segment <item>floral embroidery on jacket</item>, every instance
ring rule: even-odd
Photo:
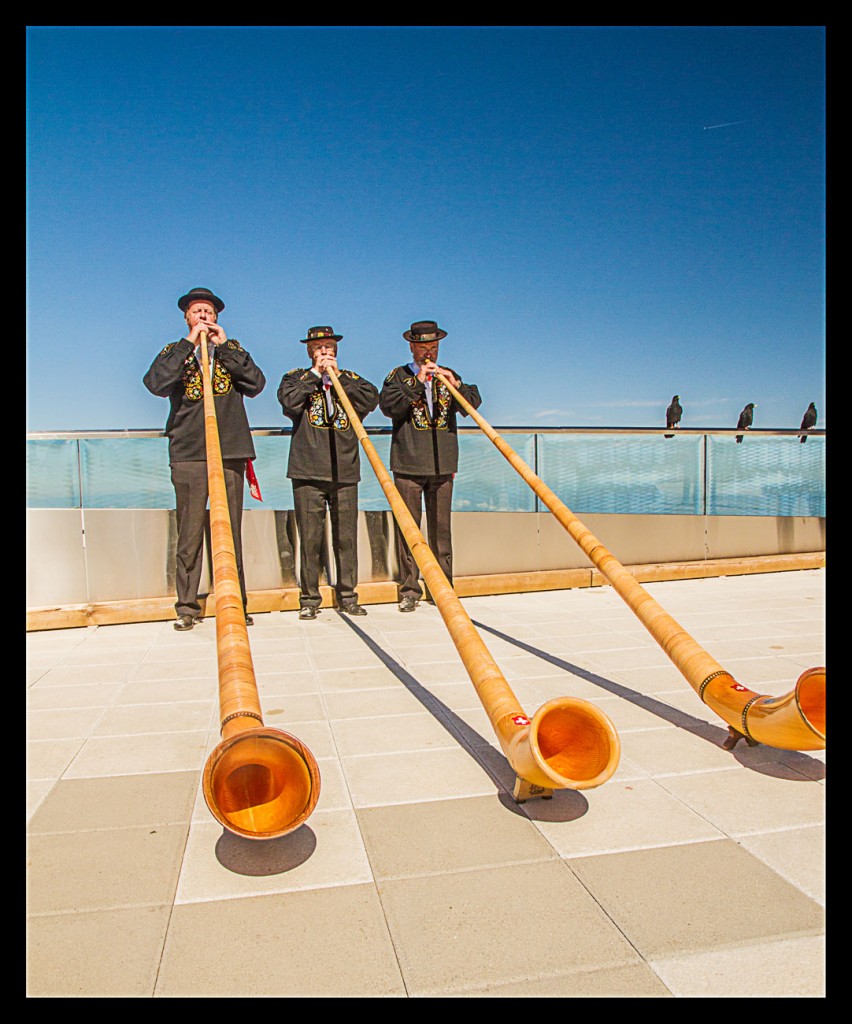
[[[185,360],[184,368],[183,381],[186,397],[192,401],[197,401],[203,399],[201,369],[194,353]],[[232,388],[232,379],[230,373],[222,367],[218,360],[214,358],[212,383],[214,396],[227,394]],[[228,339],[226,347],[239,351],[243,351],[242,347],[236,340]]]
[[[446,430],[451,402],[451,396],[449,391],[437,375],[433,382],[435,386],[434,390],[433,407],[434,419],[430,422],[428,414],[428,408],[425,398],[421,399],[417,402],[412,404],[412,423],[417,430],[427,430],[433,427],[440,430]]]

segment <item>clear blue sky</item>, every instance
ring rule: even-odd
[[[141,380],[158,350],[184,333],[177,298],[193,286],[211,287],[227,304],[219,322],[251,352],[268,379],[265,393],[247,403],[252,427],[286,426],[276,395],[282,373],[306,363],[302,339],[311,325],[329,324],[341,335],[339,362],[377,383],[410,353],[401,333],[416,319],[436,319],[448,333],[438,359],[481,387],[484,417],[494,425],[661,426],[672,394],[681,395],[684,427],[733,427],[745,402],[756,402],[755,427],[797,427],[810,400],[825,427],[825,35],[823,27],[59,27],[27,29],[27,431],[164,427],[168,403],[146,392]],[[388,423],[377,411],[365,423]]]

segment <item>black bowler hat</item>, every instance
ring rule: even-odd
[[[217,313],[221,312],[225,307],[224,302],[211,291],[209,289],[197,287],[192,289],[178,300],[178,305],[181,311],[185,312],[190,304],[195,301],[209,301],[213,306]]]
[[[403,336],[409,343],[426,342],[436,340],[440,340],[447,336],[447,332],[439,328],[435,321],[427,320],[412,323],[409,331],[403,332]]]
[[[308,329],[308,337],[305,339],[301,339],[301,343],[306,343],[316,340],[330,340],[335,342],[339,342],[343,336],[334,334],[333,329],[329,326],[315,326]]]

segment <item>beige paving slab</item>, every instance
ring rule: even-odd
[[[625,732],[621,737],[622,751],[635,763],[653,777],[703,771],[718,771],[735,770],[739,764],[729,751],[722,750],[721,744],[727,734],[725,729],[702,726],[709,735],[702,736],[681,728],[664,728]]]
[[[65,708],[30,711],[26,713],[26,727],[27,735],[49,740],[84,737],[89,736],[105,713],[104,707],[92,707],[90,708]]]
[[[320,668],[315,672],[319,689],[326,694],[342,692],[350,692],[354,690],[398,688],[403,685],[397,675],[379,661],[366,666],[344,667],[335,669]]]
[[[732,840],[724,840],[575,858],[566,861],[607,915],[646,961],[764,941],[820,935],[825,927],[823,908]]]
[[[396,680],[397,685],[363,690],[351,690],[327,691],[322,694],[329,719],[333,720],[366,717],[382,717],[386,715],[415,713],[423,709],[423,702]]]
[[[446,799],[465,796],[490,795],[496,791],[495,784],[482,766],[469,752],[457,749],[422,750],[416,759],[404,753],[374,755],[343,758],[343,770],[355,807]]]
[[[559,856],[513,801],[506,797],[488,796],[410,804],[360,808],[356,812],[373,873],[378,880],[487,867],[502,864],[555,860]]]
[[[198,784],[199,772],[172,772],[159,774],[118,776],[83,779],[61,779],[53,785],[48,796],[31,819],[28,830],[31,834],[120,828],[132,826],[182,823],[188,820]]]
[[[371,883],[224,901],[185,904],[174,907],[155,992],[156,996],[297,997],[405,997],[406,991],[377,895]]]
[[[397,753],[407,751],[416,753],[422,750],[457,746],[458,741],[436,717],[425,710],[411,714],[338,720],[333,723],[333,731],[336,748],[341,757],[363,755]]]
[[[315,694],[319,692],[319,687],[316,675],[313,671],[300,671],[298,672],[255,674],[255,683],[259,697],[263,700],[280,695],[298,695]]]
[[[166,678],[159,680],[134,680],[126,684],[115,699],[115,705],[132,704],[136,705],[148,703],[155,704],[211,699],[218,699],[218,674],[214,671],[192,677],[180,678]]]
[[[549,973],[538,977],[516,978],[500,982],[491,982],[483,986],[476,984],[474,978],[470,987],[452,992],[455,998],[521,998],[525,997],[574,998],[665,998],[673,995],[661,980],[647,964],[639,963],[625,966],[583,969],[568,973]]]
[[[826,835],[824,826],[812,826],[738,837],[739,844],[824,907],[826,903]]]
[[[525,812],[562,857],[571,857],[697,842],[724,838],[724,833],[650,779],[631,776],[628,769],[624,774],[617,773],[608,781],[595,789],[582,791],[558,790],[551,800],[531,800],[523,805]]]
[[[110,706],[125,685],[121,683],[101,684],[95,683],[59,687],[55,686],[43,687],[37,685],[27,688],[26,705],[28,710],[47,710],[55,708],[72,708],[105,707]]]
[[[188,840],[175,901],[179,904],[203,901],[230,899],[324,887],[354,885],[371,881],[372,875],[354,812],[350,810],[323,811],[315,810],[304,824],[285,836],[260,842],[234,835],[212,820],[208,823],[193,823]]]
[[[63,774],[85,741],[81,738],[46,740],[29,740],[26,745],[26,775],[29,780],[57,779]]]
[[[126,909],[31,917],[27,923],[26,952],[27,997],[150,997],[153,993],[171,910],[171,906],[151,906]]]
[[[166,771],[190,771],[200,769],[207,742],[207,731],[198,731],[129,735],[117,737],[93,737],[85,741],[64,774],[67,778],[154,773]]]
[[[307,693],[293,694],[270,692],[262,692],[258,689],[265,724],[289,731],[288,723],[323,720],[326,716],[325,704],[319,693]]]
[[[187,824],[146,826],[64,833],[29,835],[27,845],[27,909],[30,914],[62,913],[136,906],[170,905],[174,895],[186,840]]]
[[[658,778],[660,785],[730,836],[750,835],[787,827],[804,827],[823,823],[825,816],[825,788],[792,772],[793,778],[786,778],[753,769],[739,767],[733,770]],[[769,765],[770,773],[775,766]]]
[[[680,997],[771,998],[812,997],[821,998],[826,995],[826,950],[824,936],[816,936],[765,942],[756,942],[743,946],[680,957],[651,960],[651,966],[674,995]]]
[[[55,785],[56,779],[44,779],[42,780],[27,780],[25,792],[26,814],[27,823],[30,822],[35,814],[44,802],[54,785]]]
[[[64,662],[49,669],[38,681],[39,687],[56,686],[77,686],[85,684],[125,682],[138,671],[139,667],[136,663],[113,663],[94,665],[72,665]]]
[[[142,683],[148,681],[179,681],[185,679],[192,679],[200,677],[218,679],[217,659],[214,652],[203,656],[185,659],[174,659],[170,658],[159,661],[147,661],[136,666],[132,674],[134,683]]]
[[[621,967],[640,964],[640,958],[564,863],[547,861],[387,880],[377,884],[409,996],[448,995],[467,988],[474,980],[482,986],[588,967]]]
[[[120,736],[140,733],[181,732],[209,729],[215,712],[215,704],[209,700],[161,704],[125,705],[111,708],[102,713],[93,731],[94,736]]]

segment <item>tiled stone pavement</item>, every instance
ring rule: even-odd
[[[28,996],[600,997],[825,996],[825,754],[744,746],[722,751],[725,725],[705,707],[620,598],[609,588],[465,599],[467,609],[528,715],[553,696],[581,696],[605,709],[619,731],[623,756],[614,777],[595,790],[563,791],[519,805],[510,797],[514,778],[436,608],[427,604],[403,617],[394,606],[373,606],[355,623],[328,609],[314,622],[299,622],[294,612],[257,615],[249,633],[264,721],[294,734],[310,748],[321,767],[322,791],[316,810],[298,831],[263,843],[233,836],[213,820],[200,794],[200,771],[218,739],[218,687],[213,619],[182,635],[163,622],[32,633],[27,636],[27,768],[28,824],[26,986]],[[786,694],[804,669],[824,663],[825,569],[647,585],[660,604],[747,688],[771,695]]]

